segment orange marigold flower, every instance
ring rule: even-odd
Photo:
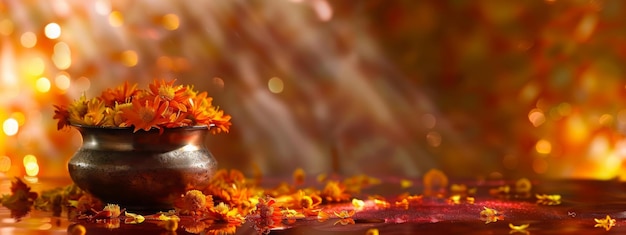
[[[101,97],[107,106],[111,107],[117,104],[127,103],[131,102],[132,97],[136,95],[138,92],[136,83],[131,85],[126,81],[125,83],[113,89],[109,88],[102,92]]]
[[[224,132],[229,132],[231,116],[211,104],[212,98],[205,92],[197,93],[192,86],[174,85],[175,80],[170,81],[160,80],[155,80],[149,85],[149,89],[138,89],[136,83],[132,84],[128,82],[114,88],[104,90],[100,96],[88,100],[84,93],[80,98],[75,100],[68,105],[54,105],[55,111],[53,118],[58,120],[57,128],[62,129],[70,125],[77,125],[107,127],[134,127],[134,131],[143,130],[158,129],[162,132],[164,128],[173,128],[200,125],[209,127],[213,134]]]
[[[218,204],[211,208],[209,208],[209,212],[218,220],[227,222],[230,224],[241,224],[244,222],[244,218],[239,212],[237,208],[232,208],[227,204],[223,203],[225,202],[221,202]]]
[[[155,97],[154,100],[145,100],[144,103],[138,99],[133,100],[132,104],[132,108],[127,108],[122,111],[122,117],[126,119],[125,123],[129,126],[134,126],[134,132],[135,132],[141,129],[147,131],[153,128],[162,129],[159,125],[168,121],[163,115],[169,106],[168,101],[162,101],[159,97]]]
[[[197,190],[190,190],[185,193],[183,197],[176,201],[176,209],[182,214],[190,214],[192,215],[201,214],[207,210],[207,205],[213,206],[212,196],[208,196],[204,195],[201,191]]]
[[[164,80],[159,81],[155,80],[149,86],[151,94],[161,99],[170,103],[170,106],[186,113],[187,109],[185,103],[189,101],[187,100],[191,97],[192,93],[187,92],[188,87],[181,85],[174,85],[175,80],[171,80],[169,83]]]

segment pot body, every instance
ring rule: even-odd
[[[208,127],[185,127],[164,129],[162,133],[157,130],[144,131],[140,130],[136,132],[129,128],[108,128],[76,126],[83,138],[82,146],[78,149],[68,163],[69,175],[78,187],[88,192],[105,202],[117,204],[124,208],[143,211],[156,210],[167,210],[173,208],[173,201],[188,190],[195,189],[201,189],[207,186],[211,177],[217,168],[217,161],[206,147],[204,141],[208,132]]]

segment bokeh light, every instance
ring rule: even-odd
[[[430,131],[426,136],[427,141],[430,146],[434,147],[438,147],[440,146],[442,141],[442,137],[441,134],[435,131]]]
[[[165,14],[167,15],[163,16],[163,27],[168,30],[174,30],[178,29],[180,25],[180,21],[179,17],[175,14]]]
[[[90,89],[91,85],[89,78],[85,77],[80,77],[74,81],[74,88],[79,91],[85,91]]]
[[[105,16],[111,13],[112,8],[111,5],[110,0],[95,0],[94,7],[96,12],[101,15]]]
[[[23,161],[24,168],[27,176],[29,176],[33,177],[38,175],[39,173],[39,165],[37,161],[37,158],[33,155],[29,154],[24,156]]]
[[[277,77],[273,77],[269,79],[268,84],[269,91],[276,94],[281,93],[283,92],[284,86],[283,80]]]
[[[60,73],[62,74],[58,74],[55,78],[55,86],[61,90],[65,90],[69,89],[70,85],[71,85],[71,81],[68,75],[64,73]]]
[[[108,21],[111,26],[116,27],[121,27],[124,23],[124,18],[121,12],[117,11],[113,11],[109,14],[108,19]]]
[[[45,77],[40,77],[36,82],[36,89],[38,92],[45,93],[49,91],[50,91],[51,85],[51,83],[49,79]]]
[[[537,152],[541,154],[550,154],[552,151],[552,145],[548,140],[542,139],[538,141],[535,146]]]
[[[50,39],[56,39],[60,37],[61,35],[61,27],[56,23],[50,23],[46,25],[44,31],[46,37]]]
[[[18,121],[13,118],[7,118],[3,123],[3,130],[5,135],[9,136],[13,136],[17,134],[19,130],[19,125]]]
[[[54,48],[54,52],[52,56],[52,61],[58,69],[63,70],[67,69],[71,66],[72,62],[71,57],[71,52],[70,48],[68,44],[63,42],[59,42],[55,44]]]
[[[131,50],[126,50],[128,51],[124,51],[121,56],[121,60],[124,65],[128,67],[133,67],[137,65],[139,59],[137,54],[135,51]]]
[[[31,48],[35,46],[37,42],[37,38],[35,34],[32,32],[26,32],[22,34],[20,38],[20,41],[23,47],[27,48]]]
[[[0,173],[8,172],[10,170],[12,162],[11,163],[11,158],[7,156],[0,156]]]
[[[43,74],[46,67],[43,59],[37,56],[32,56],[26,60],[22,66],[22,70],[27,74],[33,76],[40,76]]]
[[[544,123],[546,121],[544,113],[539,109],[534,109],[529,112],[528,117],[533,126],[537,127]]]

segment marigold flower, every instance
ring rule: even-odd
[[[608,214],[605,219],[594,219],[594,220],[597,224],[593,227],[601,227],[606,229],[606,231],[608,231],[616,224],[616,220],[611,218]]]
[[[547,205],[557,205],[561,204],[561,195],[555,194],[551,195],[543,194],[542,195],[536,194],[537,202],[538,204]]]
[[[169,83],[164,80],[159,81],[155,80],[149,86],[151,94],[161,99],[170,103],[170,105],[178,110],[185,112],[187,111],[187,107],[185,106],[185,102],[189,99],[191,94],[187,92],[188,87],[181,85],[174,85],[175,80],[171,80]]]
[[[493,222],[497,222],[499,220],[503,220],[504,218],[504,216],[500,214],[497,210],[490,208],[486,207],[482,207],[485,209],[480,212],[480,214],[481,220],[485,221],[485,225],[486,224]]]
[[[132,103],[123,103],[121,104],[117,103],[112,107],[114,108],[109,108],[105,111],[106,115],[104,126],[121,127],[125,127],[128,125],[124,122],[127,120],[123,117],[123,110],[133,108]]]
[[[170,81],[160,80],[155,80],[149,85],[149,89],[137,89],[137,84],[131,84],[127,82],[117,87],[104,90],[100,96],[88,100],[84,94],[78,99],[71,102],[68,106],[54,105],[55,111],[53,118],[58,120],[56,129],[62,129],[72,124],[90,126],[113,127],[134,127],[134,131],[155,129],[172,128],[198,125],[210,127],[210,131],[214,134],[224,132],[229,132],[231,116],[211,104],[212,98],[205,92],[198,94],[192,86],[174,85],[175,80]]]
[[[124,84],[112,89],[110,88],[103,91],[100,97],[102,98],[105,104],[109,107],[111,107],[117,104],[130,103],[133,96],[135,96],[138,92],[136,83],[130,85],[127,80]]]
[[[244,222],[244,218],[239,212],[237,208],[232,208],[227,204],[223,203],[225,202],[220,202],[219,204],[214,206],[214,207],[209,209],[209,212],[218,220],[224,221],[229,223],[232,224],[240,224]]]
[[[197,190],[188,190],[183,196],[180,200],[176,201],[176,209],[182,214],[189,214],[193,215],[205,213],[208,205],[213,206],[212,196],[208,196],[204,195],[201,191]]]
[[[138,99],[133,100],[132,104],[132,108],[123,109],[122,115],[126,120],[125,124],[134,126],[134,132],[135,132],[141,129],[147,131],[152,128],[161,129],[160,124],[167,122],[167,119],[163,115],[170,104],[166,101],[162,101],[158,96],[153,100],[146,99],[144,104]]]

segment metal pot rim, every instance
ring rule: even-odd
[[[121,130],[131,130],[134,128],[132,127],[121,127],[101,126],[93,126],[77,124],[70,124],[70,127],[71,126],[82,129],[100,129]],[[165,128],[162,129],[166,130],[180,130],[184,129],[189,130],[193,130],[210,129],[210,128],[215,126],[215,124],[211,124],[209,126],[205,125],[185,126],[179,127]],[[148,131],[158,131],[158,129],[154,128],[152,128]]]

